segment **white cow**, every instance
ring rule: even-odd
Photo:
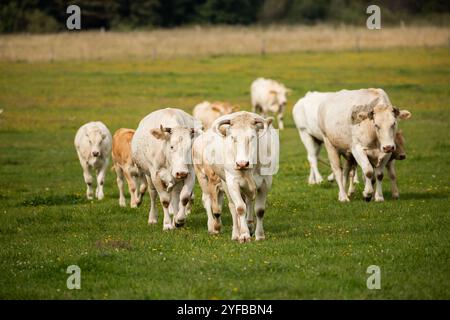
[[[353,157],[362,169],[366,182],[363,194],[364,198],[371,199],[373,193],[372,178],[376,176],[376,184],[375,201],[383,201],[382,188],[383,171],[386,164],[391,159],[391,154],[396,148],[394,140],[397,129],[397,119],[408,119],[411,115],[409,111],[400,110],[392,105],[386,93],[381,89],[362,89],[358,90],[342,90],[331,96],[320,104],[318,112],[319,126],[322,133],[331,166],[339,188],[339,201],[350,201],[345,191],[345,178],[348,172],[343,175],[340,160],[340,154],[347,158]],[[377,151],[378,160],[374,167],[367,156],[373,150]],[[346,166],[347,171],[350,166]]]
[[[193,151],[195,164],[199,162],[207,165],[222,181],[222,186],[226,193],[229,200],[229,206],[233,221],[232,239],[245,242],[250,240],[250,231],[253,227],[253,211],[256,212],[257,219],[255,236],[257,241],[265,238],[263,227],[266,197],[271,188],[272,182],[272,176],[277,170],[279,152],[278,147],[278,135],[271,125],[273,118],[266,119],[254,113],[242,111],[233,114],[220,117],[213,124],[212,128],[201,135],[194,141]],[[211,216],[211,209],[206,206],[211,205],[212,201],[203,200],[208,216],[208,231],[215,234],[220,227],[220,215]],[[206,200],[211,196],[206,189],[202,188]]]
[[[276,114],[279,129],[284,129],[283,118],[283,114],[287,101],[287,94],[289,94],[291,90],[287,88],[282,84],[274,80],[262,78],[258,78],[251,84],[251,94],[252,112],[262,114],[266,118],[269,112]]]
[[[101,122],[90,122],[80,127],[76,134],[74,143],[83,171],[84,180],[87,186],[87,190],[86,194],[88,199],[93,199],[93,191],[92,184],[93,182],[92,171],[96,172],[97,178],[97,184],[95,196],[98,200],[102,200],[104,196],[103,186],[111,152],[112,144],[112,139],[109,129]]]
[[[310,165],[310,174],[308,180],[308,184],[319,184],[324,180],[318,169],[319,155],[322,143],[323,143],[323,136],[318,123],[318,113],[319,105],[336,92],[309,92],[295,104],[292,111],[293,118],[299,133],[301,139],[307,151],[307,158]],[[355,167],[352,183],[357,183],[359,182],[356,169]],[[329,182],[334,180],[334,175],[332,172],[328,177]]]
[[[195,181],[195,175],[192,163],[192,141],[195,131],[200,125],[193,117],[180,109],[166,108],[151,113],[141,120],[132,140],[132,159],[139,168],[144,171],[147,179],[151,201],[148,224],[153,224],[157,222],[156,196],[158,195],[163,208],[164,214],[163,230],[167,230],[184,225],[186,218],[186,208],[191,197]],[[169,218],[172,213],[173,221]]]
[[[300,137],[307,151],[307,156],[310,166],[310,173],[308,181],[309,184],[318,184],[324,180],[318,169],[319,154],[321,145],[323,142],[323,136],[319,127],[318,114],[319,105],[335,93],[331,92],[308,92],[305,96],[298,101],[293,108],[292,113],[294,121],[299,132]],[[329,180],[335,177],[330,176]]]
[[[193,117],[202,122],[204,130],[209,129],[214,121],[221,116],[235,112],[239,110],[239,107],[231,105],[230,103],[224,102],[215,102],[211,103],[207,101],[204,101],[194,107],[193,112]]]

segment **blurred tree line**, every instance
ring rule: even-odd
[[[449,25],[450,0],[431,0],[427,1],[413,0],[378,1],[372,0],[79,0],[75,1],[53,0],[0,0],[0,33],[23,32],[31,32],[35,33],[60,31],[65,29],[65,23],[68,16],[66,9],[68,5],[73,4],[80,6],[82,16],[81,21],[82,29],[90,29],[101,28],[119,30],[126,30],[159,27],[171,27],[187,25],[235,24],[239,25],[280,23],[289,24],[339,23],[364,25],[367,17],[365,11],[368,5],[377,3],[382,9],[382,24],[391,24],[419,22]]]

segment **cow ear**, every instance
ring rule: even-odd
[[[167,137],[167,136],[162,127],[161,128],[155,129],[151,129],[150,132],[154,137],[161,140],[165,140]]]
[[[191,139],[192,138],[196,137],[194,136],[201,133],[203,131],[200,129],[191,128],[190,131],[191,135]]]
[[[213,105],[212,104],[211,109],[217,112],[221,113],[222,111],[217,105]]]
[[[273,95],[277,95],[277,91],[275,90],[270,90],[269,93]]]
[[[218,128],[221,135],[224,137],[227,135],[227,132],[230,126],[228,125],[223,125]]]
[[[234,105],[236,106],[232,106],[232,114],[234,112],[238,112],[240,110],[240,106],[238,105]]]
[[[287,88],[286,87],[285,91],[287,95],[291,95],[292,91],[291,89]]]
[[[359,121],[363,121],[369,118],[369,112],[359,112],[357,116],[357,118]]]
[[[267,119],[265,120],[267,124],[267,126],[269,126],[273,123],[274,119],[273,117],[267,117],[269,118],[265,118]]]
[[[410,118],[412,113],[407,110],[400,110],[398,115],[399,119],[405,120]]]

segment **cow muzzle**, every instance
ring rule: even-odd
[[[393,153],[391,152],[395,151],[395,146],[393,145],[386,145],[382,147],[383,152],[388,153]]]
[[[188,176],[188,172],[184,171],[178,171],[180,172],[176,172],[175,175],[176,179],[184,179]]]
[[[237,161],[236,164],[236,168],[239,170],[243,170],[248,169],[250,164],[249,161]]]
[[[98,151],[93,151],[92,154],[93,157],[99,157],[100,156],[100,152]]]
[[[406,158],[406,154],[399,154],[397,157],[398,160],[405,160]]]

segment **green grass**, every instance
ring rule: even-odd
[[[49,299],[113,298],[187,299],[311,299],[315,298],[380,299],[450,298],[450,222],[449,189],[450,58],[449,49],[443,48],[356,52],[306,53],[259,56],[231,56],[163,61],[109,61],[42,63],[0,63],[0,129],[0,298]],[[189,110],[201,100],[229,100],[249,110],[249,85],[259,75],[278,79],[294,90],[286,114],[287,129],[281,133],[281,165],[269,198],[265,221],[266,241],[241,244],[231,241],[231,219],[226,208],[224,214],[224,232],[218,236],[208,236],[198,185],[193,213],[184,228],[170,232],[162,232],[161,209],[158,226],[147,226],[148,196],[138,210],[119,208],[114,172],[108,172],[105,190],[107,198],[101,202],[85,200],[82,174],[73,145],[73,138],[78,127],[88,121],[101,120],[113,131],[121,127],[135,128],[142,117],[159,107],[176,106]],[[290,111],[295,101],[309,90],[327,91],[363,87],[382,87],[388,92],[393,103],[412,112],[412,119],[401,124],[407,143],[408,159],[397,164],[401,200],[392,202],[389,183],[385,181],[385,203],[366,203],[362,199],[360,184],[352,202],[344,204],[337,202],[337,185],[328,183],[318,186],[307,186],[309,169],[304,150],[292,121]],[[74,263],[82,268],[81,290],[67,290],[65,269]],[[366,289],[367,267],[374,264],[381,267],[381,290]],[[331,171],[322,165],[320,169],[324,175]]]

